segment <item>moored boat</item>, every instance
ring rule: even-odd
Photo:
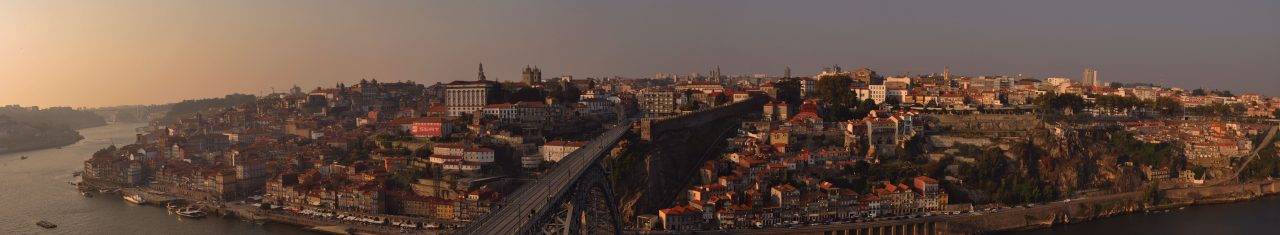
[[[188,208],[183,208],[178,210],[176,213],[181,216],[189,218],[199,218],[203,217],[207,215],[207,213],[195,208],[187,207]]]
[[[131,203],[140,205],[146,203],[146,201],[142,196],[135,194],[133,195],[128,195],[124,197],[124,200]]]
[[[48,229],[52,229],[57,227],[57,225],[51,222],[42,220],[36,223],[39,226]]]

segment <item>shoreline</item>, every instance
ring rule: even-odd
[[[108,126],[116,124],[123,124],[134,123],[132,122],[108,123],[110,122],[97,125],[94,125],[70,129],[75,133],[77,137],[70,140],[65,140],[53,141],[53,143],[49,143],[30,146],[26,146],[10,149],[0,150],[0,154],[8,154],[19,153],[57,148],[73,145],[85,139],[85,137],[79,132],[82,130],[92,128]]]
[[[290,215],[285,211],[263,212],[259,209],[248,204],[237,204],[225,203],[214,205],[199,203],[190,203],[200,201],[169,193],[157,194],[152,190],[144,188],[123,188],[92,180],[83,181],[78,187],[82,192],[85,188],[102,189],[117,188],[118,192],[108,194],[115,196],[120,196],[132,194],[138,194],[150,200],[141,206],[150,206],[164,209],[166,204],[172,202],[180,202],[190,205],[195,205],[210,215],[205,217],[217,217],[235,219],[242,222],[260,225],[270,222],[295,227],[305,231],[329,234],[348,234],[348,228],[357,234],[440,234],[445,231],[438,231],[422,229],[410,230],[406,233],[393,226],[381,226],[340,223],[329,223],[316,218],[302,216]]]
[[[1143,202],[1141,191],[1119,193],[1041,204],[1030,207],[1016,206],[1004,208],[997,211],[976,211],[961,215],[946,215],[902,220],[822,225],[787,228],[748,229],[724,231],[694,231],[694,233],[769,234],[829,234],[836,231],[852,232],[857,231],[874,233],[878,229],[912,227],[928,223],[930,233],[945,234],[1003,234],[1017,232],[1032,231],[1140,213],[1164,213],[1158,211],[1173,210],[1183,207],[1222,204],[1253,201],[1261,198],[1280,194],[1280,180],[1271,180],[1238,183],[1234,184],[1188,188],[1173,188],[1160,191],[1172,202],[1154,205]],[[626,234],[642,234],[663,233],[659,231],[627,231]]]
[[[27,152],[57,148],[68,146],[78,143],[80,141],[85,139],[77,130],[76,132],[77,138],[59,140],[51,141],[51,143],[46,143],[29,146],[22,146],[11,149],[7,149],[0,151],[0,154],[10,154]]]
[[[1267,181],[1256,181],[1224,185],[1186,188],[1175,188],[1160,190],[1172,202],[1154,205],[1131,200],[1136,198],[1119,198],[1115,200],[1109,200],[1108,203],[1121,203],[1111,210],[1086,216],[1073,216],[1069,207],[1059,215],[1061,219],[1048,220],[1038,223],[1031,223],[1010,228],[985,230],[977,233],[992,234],[998,234],[1012,232],[1033,231],[1053,228],[1059,226],[1070,226],[1074,224],[1107,219],[1119,216],[1134,215],[1141,213],[1167,213],[1165,211],[1175,213],[1185,207],[1206,206],[1238,203],[1254,201],[1267,197],[1280,195],[1280,180],[1271,180]],[[1135,192],[1124,193],[1131,194]]]

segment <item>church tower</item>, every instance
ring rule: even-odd
[[[486,78],[484,74],[483,68],[483,64],[481,63],[479,64],[478,75],[478,80],[481,81],[486,81]]]
[[[522,80],[525,84],[532,85],[534,77],[533,72],[530,66],[526,65],[522,72]]]
[[[539,68],[536,66],[535,65],[532,71],[533,78],[533,82],[538,83],[543,83],[542,74],[540,68]]]

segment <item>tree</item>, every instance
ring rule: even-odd
[[[534,88],[526,87],[522,87],[512,94],[511,101],[516,102],[542,102],[546,96],[542,90]]]
[[[803,95],[800,86],[800,82],[796,79],[793,78],[789,79],[782,79],[774,84],[777,94],[777,99],[792,105],[797,105],[803,103]]]
[[[1187,112],[1195,115],[1210,116],[1232,116],[1247,109],[1244,105],[1238,103],[1230,105],[1219,103],[1213,103],[1211,104],[1188,108]]]
[[[1172,98],[1166,97],[1159,97],[1154,103],[1155,109],[1159,110],[1162,114],[1167,115],[1171,115],[1178,114],[1183,112],[1183,108],[1181,104],[1176,100]]]
[[[563,95],[561,98],[564,101],[571,103],[575,103],[579,101],[582,91],[575,86],[570,85],[565,87]]]
[[[1203,96],[1207,95],[1207,93],[1204,89],[1200,88],[1196,88],[1198,89],[1194,89],[1191,94],[1193,96]]]
[[[841,75],[839,76],[829,76],[821,77],[817,83],[816,88],[817,96],[829,105],[828,111],[825,113],[824,118],[832,122],[846,121],[853,117],[853,113],[849,111],[853,109],[856,101],[856,96],[851,89],[853,78]]]
[[[1136,108],[1143,102],[1135,97],[1127,97],[1115,95],[1099,95],[1095,100],[1095,105],[1099,107],[1114,110],[1126,110]]]
[[[1274,110],[1272,114],[1273,116],[1271,117],[1276,118],[1280,118],[1280,109],[1276,109],[1278,110]]]
[[[1153,181],[1149,186],[1144,189],[1142,196],[1145,202],[1155,204],[1161,201],[1161,197],[1159,189],[1159,185],[1158,181]]]
[[[856,107],[851,115],[851,119],[860,119],[865,117],[869,115],[871,111],[876,110],[879,108],[875,103],[875,101],[871,99],[864,99],[861,103],[856,105]]]
[[[732,101],[731,97],[723,93],[716,93],[715,98],[714,96],[715,104],[716,105],[722,105],[731,101]]]
[[[1073,114],[1082,111],[1086,105],[1083,97],[1073,94],[1048,94],[1038,97],[1035,103],[1039,106],[1055,112],[1066,114]]]

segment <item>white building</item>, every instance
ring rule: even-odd
[[[543,161],[543,156],[539,154],[527,154],[521,157],[521,161],[522,167],[526,169],[530,169],[537,168]]]
[[[445,144],[437,144],[433,145],[432,149],[432,153],[437,155],[456,156],[460,157],[463,156],[466,149],[465,145],[459,144]]]
[[[446,85],[446,104],[448,108],[448,115],[453,116],[459,116],[464,113],[470,113],[482,109],[490,102],[489,97],[490,92],[498,87],[496,83],[485,81],[455,81]]]
[[[464,150],[463,157],[463,161],[470,163],[477,163],[486,164],[494,162],[494,150],[486,148],[468,148]]]
[[[551,141],[540,147],[540,152],[546,161],[558,162],[559,161],[571,153],[586,145],[586,142],[574,141]]]

